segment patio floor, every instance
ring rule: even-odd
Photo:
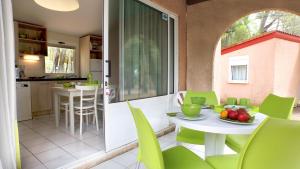
[[[136,166],[137,148],[135,149],[130,151],[105,162],[100,164],[92,169],[135,169]],[[173,132],[159,138],[160,145],[163,150],[176,145],[175,137],[175,133]],[[188,148],[194,152],[202,158],[204,157],[204,153],[205,149],[203,145],[196,145],[184,144],[182,145]],[[292,118],[294,120],[299,120],[300,122],[300,107],[296,107],[294,110]],[[226,146],[225,149],[225,154],[232,154],[236,153]],[[146,169],[141,164],[140,169]]]

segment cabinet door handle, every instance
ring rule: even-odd
[[[23,84],[22,87],[28,87],[28,84]]]
[[[104,61],[107,63],[108,63],[108,75],[107,73],[106,77],[111,77],[111,61],[109,60]]]

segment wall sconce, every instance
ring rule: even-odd
[[[37,55],[24,55],[23,58],[24,60],[32,62],[35,62],[40,60],[40,57]]]

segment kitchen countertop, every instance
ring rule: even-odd
[[[70,81],[83,80],[87,80],[87,78],[24,78],[20,79],[16,79],[17,82],[30,81]]]

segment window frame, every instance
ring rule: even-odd
[[[48,51],[48,47],[54,47],[61,48],[74,49],[74,72],[72,73],[47,73],[46,70],[46,59],[44,59],[44,73],[50,75],[76,75],[76,65],[77,59],[76,46],[72,46],[68,45],[60,44],[47,43],[47,49]],[[44,57],[48,57],[48,53],[47,52],[47,56]]]
[[[229,66],[228,69],[229,70],[228,73],[228,83],[235,84],[248,84],[249,82],[249,56],[247,55],[243,55],[245,56],[233,56],[229,57],[228,66]],[[232,77],[232,66],[247,66],[247,69],[246,80],[233,80]]]

